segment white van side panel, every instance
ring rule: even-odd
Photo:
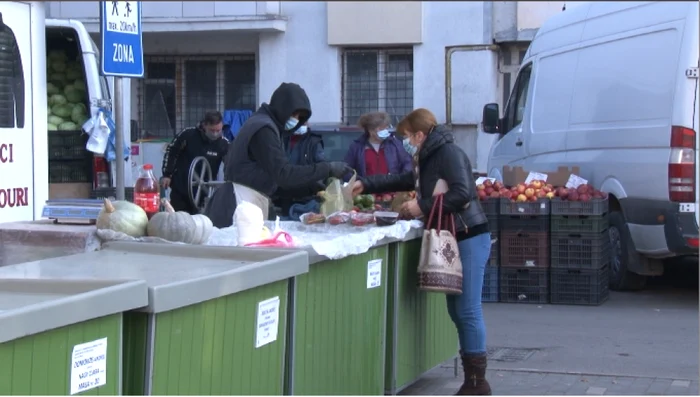
[[[668,161],[670,149],[671,116],[683,20],[651,28],[646,28],[602,39],[590,40],[580,51],[574,90],[571,103],[570,123],[566,146],[568,150],[567,161],[572,164],[588,164],[582,170],[582,176],[599,187],[605,179],[614,178],[624,182],[623,187],[627,194],[632,197],[668,200]]]

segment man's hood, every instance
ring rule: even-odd
[[[311,115],[311,108],[310,101],[306,93],[298,84],[292,83],[282,83],[274,92],[268,105],[279,126],[284,126],[288,119],[297,111],[305,111],[305,114],[300,117],[298,125],[289,132],[294,132],[302,125],[307,122]]]

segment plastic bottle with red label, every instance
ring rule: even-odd
[[[159,184],[153,173],[153,164],[145,164],[141,169],[139,177],[136,181],[134,187],[134,203],[144,209],[149,219],[160,210],[160,191]]]

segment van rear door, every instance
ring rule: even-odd
[[[76,20],[64,19],[47,19],[46,24],[47,30],[56,29],[61,29],[74,32],[76,38],[77,37],[84,68],[84,74],[90,101],[91,115],[95,116],[100,105],[109,107],[110,97],[108,86],[105,77],[100,75],[99,70],[99,51],[97,47],[82,23]]]

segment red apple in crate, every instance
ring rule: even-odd
[[[546,185],[544,186],[543,186],[541,190],[542,190],[546,193],[552,192],[552,189],[550,188]]]
[[[499,192],[495,191],[493,191],[490,195],[491,198],[499,198],[500,196]]]
[[[516,186],[516,190],[519,194],[523,194],[527,188],[524,184],[521,183]]]
[[[489,195],[494,191],[493,187],[489,186],[486,186],[484,190],[487,195]]]
[[[501,193],[501,196],[507,199],[512,199],[513,197],[513,193],[511,191],[505,190],[505,191]]]
[[[485,189],[485,185],[483,184],[477,184],[476,186],[477,190],[483,190]]]
[[[487,187],[491,187],[493,186],[493,182],[490,180],[488,179],[484,181],[484,186]]]
[[[527,188],[524,192],[524,195],[529,198],[530,197],[534,197],[535,195],[535,190],[531,188]]]
[[[528,201],[532,202],[536,202],[538,199],[538,197],[533,195],[534,196],[529,197],[528,200]]]
[[[579,199],[579,193],[572,189],[570,189],[574,191],[569,191],[567,198],[567,200],[572,201],[578,201]]]
[[[576,190],[579,195],[586,194],[590,193],[589,192],[589,186],[586,184],[581,184],[583,185],[579,185]]]
[[[493,183],[494,190],[495,189],[500,191],[504,188],[504,186],[501,182],[497,181]]]
[[[561,198],[565,200],[568,196],[568,189],[564,187],[559,187],[556,191],[556,195]]]
[[[542,188],[543,185],[541,181],[539,180],[534,180],[530,183],[530,187],[531,187],[534,189],[538,189]]]
[[[547,192],[545,192],[545,191],[541,189],[536,191],[536,197],[538,198],[542,198],[546,197]]]
[[[523,194],[519,194],[516,199],[516,202],[526,202],[528,197]]]
[[[478,195],[479,199],[483,201],[484,200],[487,198],[487,195],[484,190],[478,190]]]
[[[579,199],[579,201],[585,202],[590,201],[591,197],[587,194],[583,193],[585,194],[580,194]]]
[[[548,190],[549,188],[549,191],[554,191],[554,188],[552,184],[545,184],[545,186]]]
[[[554,198],[555,197],[555,193],[550,191],[546,193],[546,197],[550,199],[550,200]]]

